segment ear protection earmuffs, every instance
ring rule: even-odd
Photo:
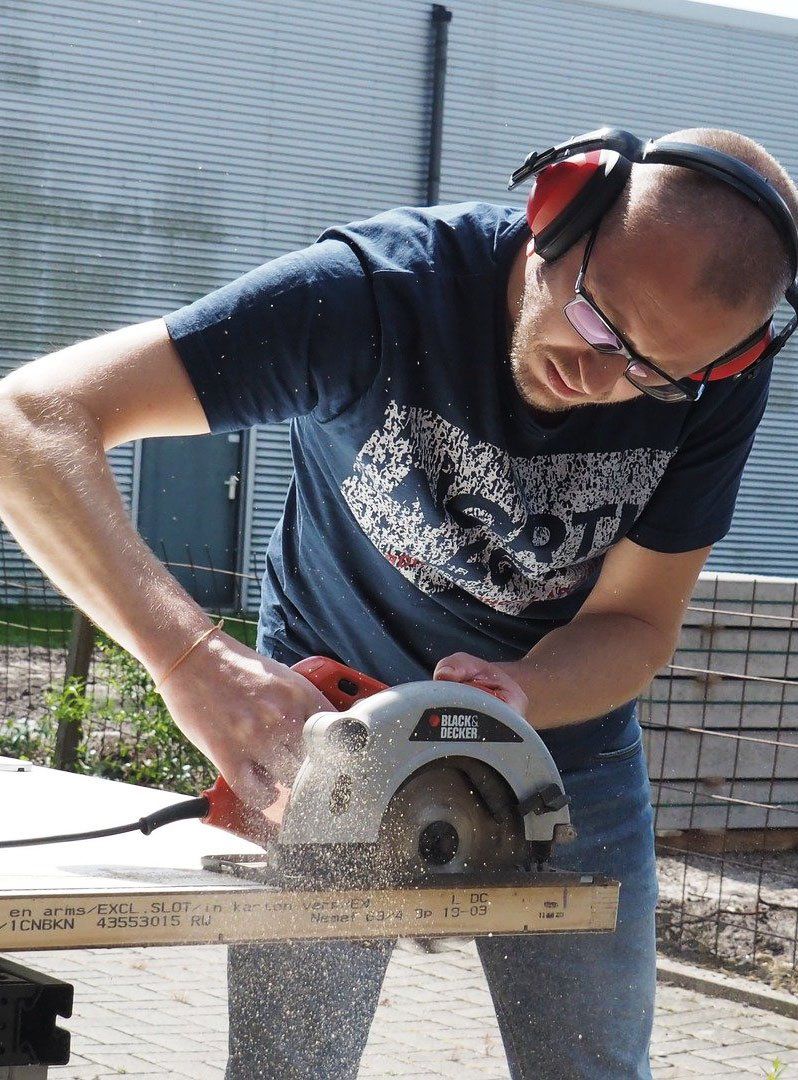
[[[547,262],[560,257],[601,219],[624,189],[635,163],[670,164],[701,172],[736,189],[764,212],[788,245],[792,282],[785,295],[798,314],[798,233],[794,219],[784,200],[766,179],[743,162],[710,148],[664,139],[644,142],[625,130],[604,127],[539,153],[531,152],[507,184],[509,191],[528,178],[536,180],[528,199],[526,214],[536,253]],[[780,349],[796,325],[775,339],[771,319],[733,353],[713,366],[708,381],[737,376],[762,359]],[[690,376],[702,382],[703,375]]]

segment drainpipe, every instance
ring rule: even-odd
[[[449,23],[452,19],[452,12],[443,5],[433,3],[431,15],[433,31],[433,92],[430,131],[430,141],[426,195],[426,205],[433,205],[439,201],[444,105],[445,82],[446,78]]]

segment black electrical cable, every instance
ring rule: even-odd
[[[81,840],[91,839],[139,830],[139,822],[131,824],[97,831],[12,840],[0,841],[0,848],[10,848],[26,846],[33,846]]]
[[[144,817],[133,823],[99,830],[43,837],[36,837],[23,839],[0,841],[0,848],[9,848],[50,844],[99,838],[131,832],[140,831],[146,835],[164,825],[181,820],[206,817],[210,811],[210,804],[206,796],[178,802]]]

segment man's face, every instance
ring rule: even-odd
[[[698,371],[746,338],[764,319],[754,308],[732,309],[710,296],[696,285],[710,238],[654,227],[642,237],[629,236],[620,229],[600,231],[590,259],[585,284],[598,305],[640,355],[677,379]],[[638,397],[642,393],[622,377],[628,362],[623,356],[602,354],[591,348],[570,325],[562,310],[572,298],[587,240],[587,236],[555,262],[547,263],[533,252],[520,251],[510,277],[508,299],[512,319],[511,364],[517,388],[528,404],[542,411],[557,412],[579,406],[620,403]]]

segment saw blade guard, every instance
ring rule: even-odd
[[[473,775],[479,787],[480,768],[492,770],[504,781],[514,801],[513,814],[522,822],[526,840],[545,844],[569,834],[570,818],[560,773],[538,733],[515,711],[494,696],[472,686],[448,681],[423,681],[387,689],[353,705],[344,712],[322,712],[309,717],[303,731],[305,759],[294,782],[278,838],[279,845],[368,844],[379,841],[381,824],[395,795],[418,771],[453,758],[474,764]]]

